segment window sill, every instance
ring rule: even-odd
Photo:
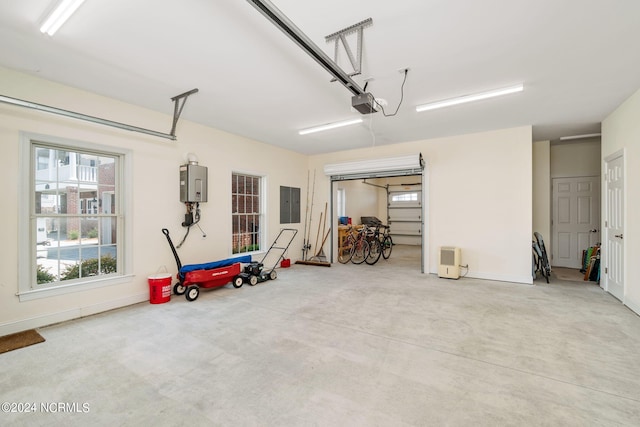
[[[89,282],[61,285],[34,290],[21,291],[16,294],[21,302],[53,297],[68,294],[119,284],[129,282],[135,275],[129,274],[120,276],[101,279],[96,279]]]

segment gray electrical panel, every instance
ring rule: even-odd
[[[300,188],[281,186],[280,189],[280,223],[283,224],[300,223]]]
[[[197,165],[197,164],[190,163],[180,166],[180,202],[207,202],[207,167]]]

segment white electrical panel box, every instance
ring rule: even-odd
[[[180,166],[180,202],[207,202],[207,167],[197,165],[197,164],[190,163]]]
[[[460,276],[461,252],[460,248],[454,247],[440,247],[439,254],[439,259],[438,276],[444,278],[458,279]]]

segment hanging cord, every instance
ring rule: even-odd
[[[372,141],[371,145],[373,148],[376,144],[376,138],[374,130],[373,121],[374,123],[374,115],[372,114],[370,115],[369,116],[369,129],[371,136]]]
[[[467,276],[469,272],[469,268],[468,264],[466,265],[459,265],[460,268],[462,268],[466,269],[466,272],[462,275],[459,277],[463,278]]]
[[[190,228],[191,227],[187,227],[187,230],[183,238],[180,243],[176,246],[176,249],[178,249],[182,246],[186,239],[189,234]]]
[[[195,204],[191,202],[186,202],[187,212],[187,217],[192,214],[194,205],[195,205],[195,213],[193,216],[194,221],[188,224],[186,222],[181,225],[188,227],[182,240],[175,248],[179,248],[183,245],[187,238],[189,234],[191,228],[194,224],[199,228],[202,233],[202,238],[206,237],[206,234],[198,224],[201,218],[200,213],[199,203],[197,201]]]
[[[407,79],[408,69],[404,69],[404,78],[401,87],[401,96],[400,101],[395,111],[391,114],[387,114],[385,111],[383,106],[379,103],[377,101],[374,96],[374,101],[376,105],[380,108],[382,112],[385,117],[390,117],[395,116],[398,112],[399,109],[402,104],[404,96],[404,86],[406,82]]]

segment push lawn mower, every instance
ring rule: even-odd
[[[270,280],[275,280],[277,277],[276,267],[284,257],[286,252],[297,233],[297,229],[290,229],[286,228],[281,230],[269,249],[265,254],[263,258],[260,262],[251,262],[244,267],[244,272],[239,274],[243,279],[245,283],[254,286],[258,283]],[[265,269],[264,264],[268,263],[269,267]]]

